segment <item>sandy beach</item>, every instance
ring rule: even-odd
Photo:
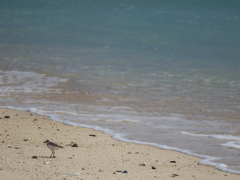
[[[201,180],[205,179],[218,180],[224,179],[239,180],[240,176],[220,171],[212,167],[200,165],[198,163],[200,159],[195,157],[172,151],[163,150],[149,146],[123,142],[115,140],[110,136],[101,132],[86,128],[70,126],[59,122],[55,122],[44,116],[34,114],[30,112],[5,109],[0,109],[0,162],[0,180],[35,179],[80,179],[84,180],[89,179],[100,179],[104,180],[125,179],[141,180],[152,179],[169,179],[188,180],[197,179]],[[51,151],[43,142],[47,139],[65,147],[56,151],[56,158],[49,158]]]

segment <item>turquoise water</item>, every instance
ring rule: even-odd
[[[49,116],[54,120],[76,125],[98,129],[111,134],[117,139],[156,146],[160,148],[176,150],[204,158],[200,163],[214,166],[219,169],[230,172],[240,174],[239,154],[240,144],[240,63],[239,59],[240,55],[240,5],[238,1],[204,1],[198,2],[180,1],[106,1],[100,2],[95,0],[89,1],[33,1],[21,0],[23,1],[0,2],[0,101],[2,107],[15,108],[31,111]]]

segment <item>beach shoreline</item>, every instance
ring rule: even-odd
[[[173,151],[165,150],[150,146],[118,141],[114,139],[109,135],[102,132],[87,128],[72,126],[51,120],[50,118],[27,111],[23,111],[0,108],[0,136],[1,140],[0,145],[1,149],[0,154],[1,161],[0,168],[0,179],[6,180],[17,179],[112,179],[173,179],[173,178],[185,180],[189,179],[214,179],[218,180],[225,179],[237,180],[240,176],[238,175],[220,171],[213,167],[209,166],[199,165],[200,158]],[[53,141],[64,148],[56,151],[56,158],[49,158],[51,151],[43,142],[47,139]]]

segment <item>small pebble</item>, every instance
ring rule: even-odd
[[[177,174],[172,174],[172,177],[176,177],[180,175]]]
[[[170,161],[170,163],[176,163],[176,161]]]
[[[71,147],[78,147],[77,143],[72,142],[71,145]]]
[[[89,134],[89,136],[96,137],[96,135],[94,134]]]
[[[10,116],[4,116],[4,118],[10,118]]]
[[[33,159],[37,159],[39,157],[35,156],[32,156]]]
[[[146,164],[145,163],[141,163],[141,164],[138,165],[140,166],[146,166]]]
[[[30,139],[30,137],[26,138],[25,137],[24,141],[29,141]]]

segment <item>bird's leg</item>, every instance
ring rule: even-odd
[[[51,159],[53,156],[53,151],[54,153],[53,149],[50,157]]]
[[[54,154],[55,156],[55,151],[53,149],[53,158],[55,157]]]

